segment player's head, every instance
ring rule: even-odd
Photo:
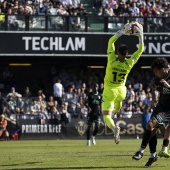
[[[169,63],[166,58],[162,57],[158,58],[156,58],[151,65],[151,67],[156,77],[160,78],[161,79],[166,77],[168,73],[170,68]]]
[[[118,56],[126,57],[128,54],[128,48],[125,44],[121,44],[118,48]]]
[[[99,86],[96,82],[93,86],[93,92],[97,92],[99,87]]]

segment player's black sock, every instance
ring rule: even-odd
[[[95,126],[95,128],[93,132],[93,136],[97,136],[96,135],[98,132],[98,126]]]
[[[87,129],[86,133],[87,135],[87,140],[90,140],[90,130],[91,126],[88,126]]]
[[[164,139],[163,142],[163,146],[167,147],[169,144],[169,140],[168,139]]]
[[[142,143],[141,144],[141,148],[145,149],[148,144],[152,134],[152,131],[146,129],[143,135]]]
[[[150,153],[155,153],[156,152],[157,140],[157,135],[155,134],[150,138],[149,145]]]

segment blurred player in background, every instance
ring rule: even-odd
[[[91,130],[91,128],[94,122],[94,130],[92,136],[92,144],[95,145],[96,145],[95,137],[98,132],[99,123],[100,119],[101,111],[101,104],[102,96],[98,91],[99,86],[98,84],[94,84],[93,87],[93,91],[89,93],[87,97],[86,96],[85,104],[88,109],[87,122],[87,133],[86,131],[87,137],[87,146],[88,146],[92,145],[90,143],[91,134],[90,136]]]
[[[119,126],[115,126],[114,120],[112,118],[112,112],[116,115],[122,106],[122,101],[125,99],[126,95],[126,88],[125,83],[128,75],[133,67],[136,63],[140,57],[144,49],[143,32],[143,27],[138,22],[136,28],[135,26],[135,31],[133,35],[136,35],[139,39],[138,51],[134,52],[130,58],[126,58],[128,55],[128,47],[124,44],[119,45],[117,52],[117,56],[116,54],[115,47],[114,43],[118,40],[117,39],[123,35],[129,35],[129,30],[130,32],[131,27],[125,27],[128,24],[125,25],[123,29],[118,31],[117,33],[110,38],[108,42],[107,55],[107,63],[106,72],[104,80],[104,90],[102,96],[103,96],[102,103],[102,112],[104,121],[108,128],[109,128],[114,132],[115,142],[117,144],[119,144],[120,138],[119,131],[120,133],[120,128]]]
[[[152,81],[152,86],[153,90],[158,90],[160,95],[159,94],[159,99],[157,104],[152,114],[151,118],[147,124],[145,132],[144,132],[142,141],[141,145],[139,149],[132,158],[136,160],[140,160],[143,156],[144,151],[149,142],[150,152],[151,154],[149,159],[145,166],[151,166],[158,158],[158,156],[168,158],[170,157],[170,155],[168,152],[168,148],[170,136],[170,125],[169,127],[170,119],[170,103],[169,105],[170,97],[170,83],[169,85],[170,79],[170,67],[168,61],[164,58],[158,58],[153,61],[151,67],[155,75],[155,78],[153,82]],[[164,138],[163,142],[162,149],[158,154],[156,153],[157,139],[155,134],[156,128],[160,128],[160,129],[163,134]]]
[[[7,128],[7,120],[5,120],[5,117],[2,113],[0,116],[0,138],[1,136],[4,132],[5,137],[8,142],[9,139],[9,134],[6,128]]]

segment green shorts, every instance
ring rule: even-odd
[[[114,110],[114,103],[116,102],[120,102],[124,100],[126,96],[126,86],[121,86],[113,87],[105,85],[104,88],[102,99],[102,110]]]

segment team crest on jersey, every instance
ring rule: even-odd
[[[85,133],[87,128],[86,124],[82,121],[79,121],[76,126],[75,126],[78,132],[81,136],[85,134],[83,133]]]

